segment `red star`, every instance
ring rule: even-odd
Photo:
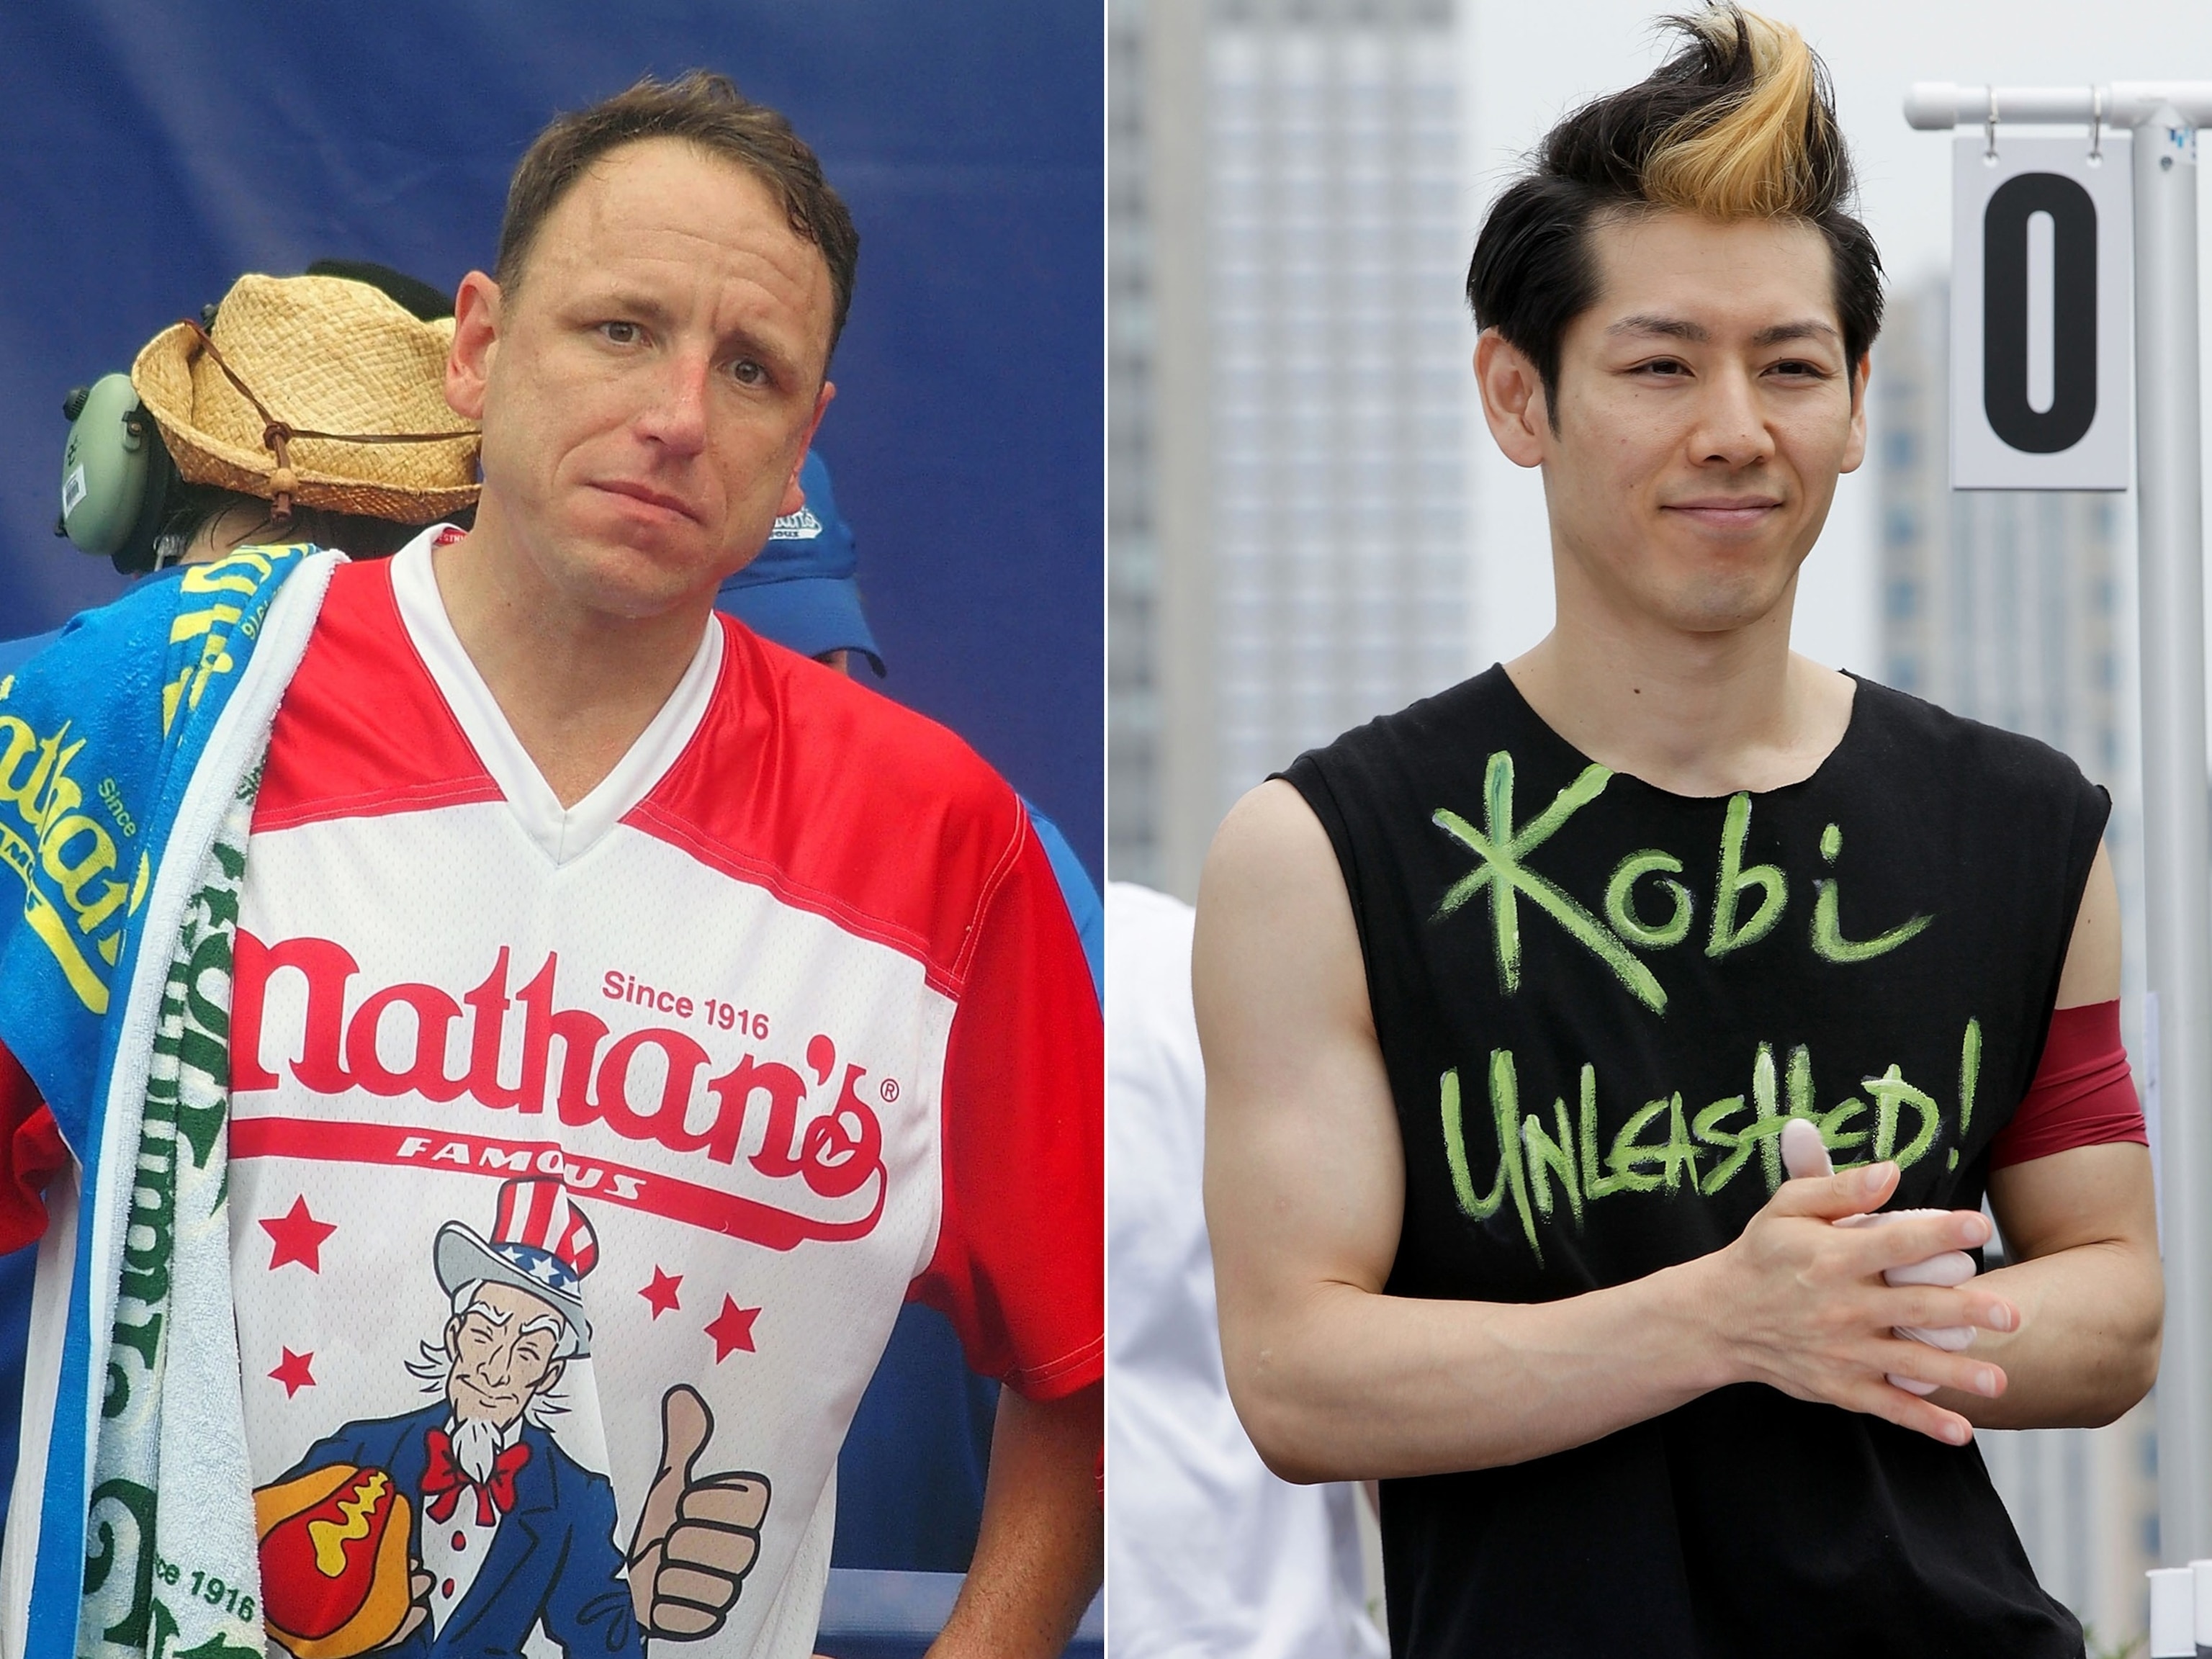
[[[734,1350],[756,1351],[752,1334],[754,1322],[761,1309],[741,1309],[726,1294],[720,1313],[704,1329],[716,1345],[716,1363],[720,1363]]]
[[[261,1219],[259,1224],[273,1240],[270,1271],[290,1262],[298,1262],[319,1273],[319,1247],[337,1229],[337,1224],[316,1220],[309,1211],[303,1194],[297,1196],[292,1207],[283,1217]]]
[[[656,1264],[652,1283],[637,1292],[653,1307],[653,1317],[656,1320],[665,1312],[678,1309],[680,1305],[678,1293],[683,1275],[670,1275]]]
[[[289,1401],[302,1388],[314,1386],[315,1381],[309,1369],[313,1352],[296,1353],[286,1347],[283,1349],[283,1361],[268,1376],[285,1385]]]

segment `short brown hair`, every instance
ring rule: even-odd
[[[823,176],[818,159],[779,112],[745,98],[724,75],[696,69],[669,83],[647,75],[623,93],[586,109],[559,116],[534,140],[513,175],[503,217],[494,277],[504,290],[518,287],[526,259],[544,221],[595,160],[624,145],[653,138],[678,138],[741,166],[781,197],[792,230],[817,246],[826,262],[833,289],[832,355],[849,311],[860,241],[847,208]]]

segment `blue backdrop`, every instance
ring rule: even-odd
[[[1096,0],[437,0],[345,6],[295,0],[48,0],[0,8],[0,637],[33,632],[120,591],[120,578],[53,537],[65,390],[121,368],[158,329],[220,296],[240,270],[295,273],[318,256],[376,258],[450,289],[469,268],[489,265],[508,173],[547,117],[619,89],[640,74],[712,66],[789,115],[851,207],[863,239],[854,313],[832,370],[840,392],[818,439],[860,544],[863,592],[892,673],[881,689],[957,730],[1061,826],[1096,879],[1102,846],[1102,11]]]

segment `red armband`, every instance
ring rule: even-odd
[[[43,1193],[52,1176],[67,1164],[70,1155],[52,1113],[28,1074],[5,1047],[0,1047],[0,1253],[12,1252],[41,1238],[48,1223]]]
[[[1990,1143],[1990,1168],[1996,1170],[2082,1146],[2121,1142],[2148,1143],[2145,1121],[2119,1032],[2119,1002],[2116,1000],[2056,1010],[2052,1012],[2042,1057],[2033,1080],[2010,1121]]]

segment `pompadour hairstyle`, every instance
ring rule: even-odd
[[[1855,368],[1879,333],[1883,306],[1881,264],[1872,237],[1854,214],[1854,180],[1825,67],[1795,28],[1724,3],[1695,15],[1662,20],[1685,38],[1683,46],[1642,83],[1583,105],[1548,132],[1527,171],[1500,195],[1485,219],[1468,270],[1466,293],[1479,327],[1494,328],[1538,368],[1555,430],[1561,339],[1568,325],[1595,301],[1600,278],[1589,232],[1600,217],[1677,210],[1727,222],[1753,218],[1797,221],[1820,230],[1832,252],[1834,299],[1848,361]]]
[[[504,290],[520,289],[530,251],[546,217],[595,161],[624,145],[654,138],[677,138],[744,168],[780,196],[792,229],[822,252],[832,284],[831,355],[849,313],[860,239],[845,205],[824,177],[818,160],[781,112],[744,97],[724,75],[695,69],[671,83],[646,76],[627,90],[588,108],[558,117],[534,140],[513,175],[501,226],[494,278]]]

